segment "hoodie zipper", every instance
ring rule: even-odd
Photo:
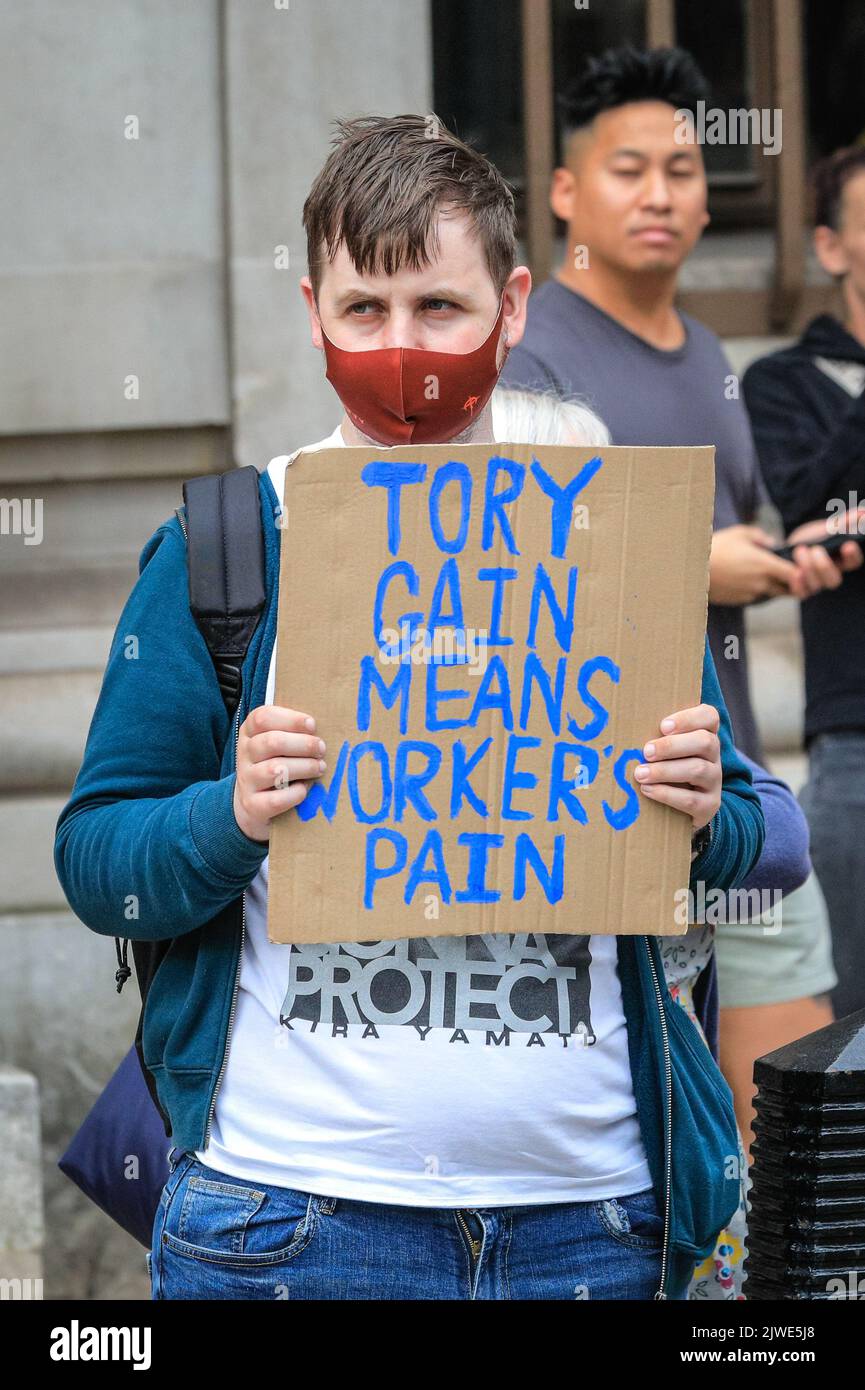
[[[666,1090],[665,1097],[665,1184],[664,1229],[660,1285],[654,1296],[654,1300],[665,1300],[667,1296],[665,1290],[668,1256],[671,1194],[672,1132],[672,1071],[667,1022],[664,1009],[662,992],[648,937],[643,936],[658,1005],[663,1045]]]
[[[222,1063],[212,1095],[202,1149],[206,1150],[208,1146],[218,1090],[222,1080],[228,1059],[231,1034],[234,1022],[242,965],[245,934],[245,889],[242,895],[242,911],[240,945],[233,987],[233,991]],[[235,717],[235,770],[237,766],[237,747],[239,740],[240,700]]]

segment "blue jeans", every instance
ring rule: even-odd
[[[839,982],[830,996],[837,1019],[865,1008],[865,972],[862,967],[865,954],[865,745],[865,734],[847,730],[818,734],[809,745],[809,777],[798,797],[810,826],[810,856],[826,901],[830,920],[834,964]]]
[[[175,1148],[169,1156],[171,1171],[159,1202],[148,1261],[153,1299],[257,1299],[348,1300],[651,1299],[659,1284],[663,1225],[652,1190],[612,1200],[470,1209],[411,1207],[346,1199],[242,1180],[217,1171]]]

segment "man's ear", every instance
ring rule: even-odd
[[[320,320],[311,281],[307,274],[300,278],[300,286],[306,305],[309,317],[312,343],[315,348],[323,351],[323,343]]]
[[[813,241],[815,252],[822,267],[829,274],[834,277],[842,277],[848,273],[850,268],[848,256],[836,231],[826,225],[819,225],[814,229]]]
[[[573,173],[567,167],[559,166],[554,169],[551,182],[549,202],[552,210],[556,216],[566,223],[570,223],[574,211],[576,192],[576,183]]]
[[[527,305],[532,283],[531,273],[527,266],[517,266],[511,273],[503,289],[504,312],[503,317],[503,338],[510,350],[522,339],[525,329]]]

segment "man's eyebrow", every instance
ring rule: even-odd
[[[645,160],[650,157],[645,151],[634,149],[627,147],[619,147],[610,153],[609,158],[613,159],[619,157],[633,158],[643,160]],[[670,159],[682,159],[693,160],[695,157],[693,150],[686,148],[682,148],[674,151],[667,157]]]
[[[437,299],[457,300],[472,307],[475,303],[475,298],[470,291],[460,289],[446,285],[439,285],[418,295],[417,300]]]
[[[373,300],[379,297],[363,286],[354,286],[347,289],[337,296],[334,302],[334,307],[337,312],[353,301],[360,301]]]
[[[418,293],[415,297],[416,302],[420,303],[428,299],[438,299],[455,300],[471,308],[475,305],[475,297],[468,291],[445,285],[439,285]],[[379,295],[362,286],[354,286],[348,288],[334,299],[334,312],[339,312],[353,302],[381,300]]]

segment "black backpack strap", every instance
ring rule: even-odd
[[[200,476],[182,484],[186,511],[190,609],[211,653],[225,705],[232,719],[240,697],[241,666],[265,605],[265,570],[258,469],[250,465],[221,474]]]
[[[183,483],[186,516],[176,509],[186,539],[190,609],[210,651],[230,722],[240,700],[242,664],[266,603],[265,555],[262,528],[258,469],[250,465],[223,473],[200,476]],[[132,943],[143,1006],[156,967],[170,945],[170,940]],[[132,972],[128,964],[128,939],[116,937],[118,967],[115,976],[119,993]]]

